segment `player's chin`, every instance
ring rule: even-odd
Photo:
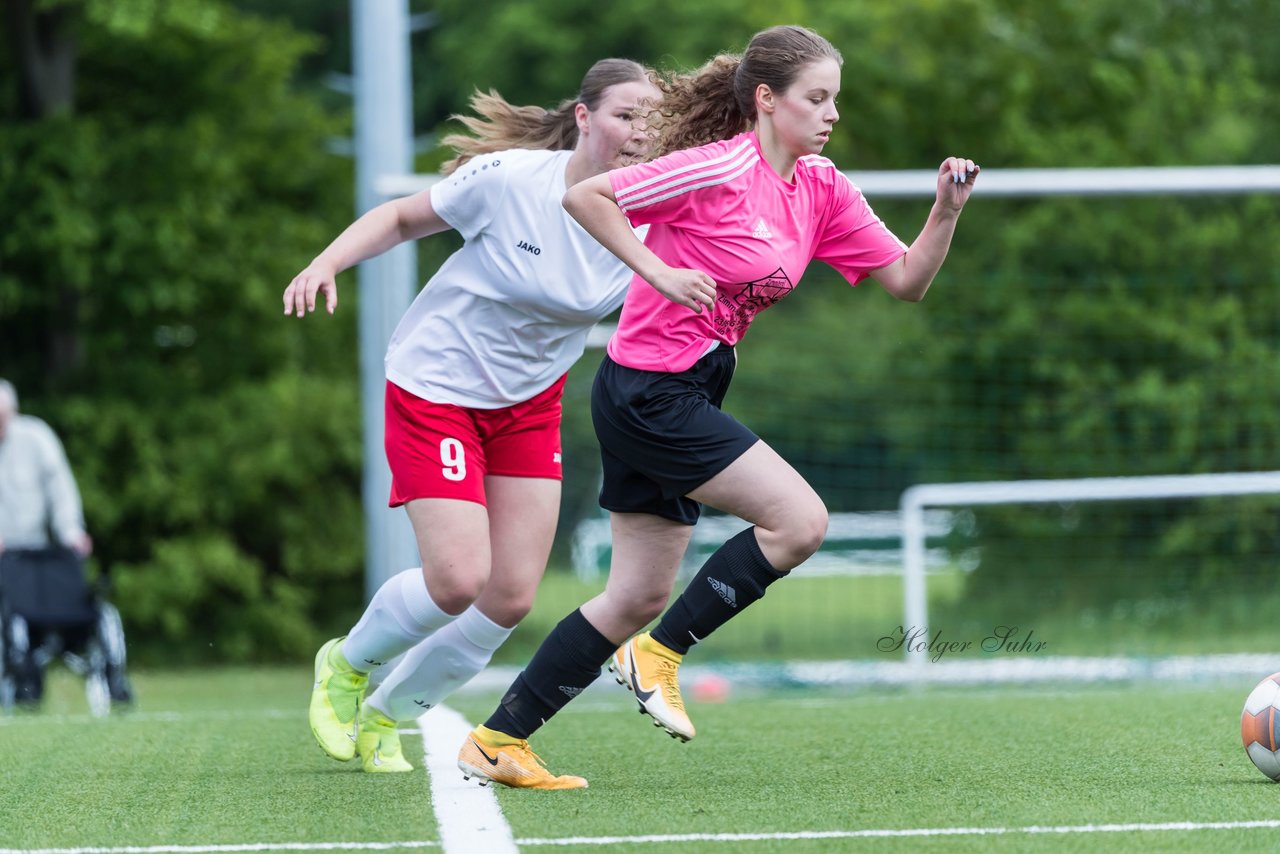
[[[829,134],[820,134],[815,137],[813,142],[811,143],[812,153],[819,154],[822,152],[829,140]]]

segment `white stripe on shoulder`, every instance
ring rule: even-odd
[[[726,161],[733,159],[746,149],[754,147],[750,140],[745,140],[740,145],[717,157],[709,160],[695,162],[657,175],[639,182],[624,189],[622,193],[630,193],[644,188],[652,184],[676,177],[691,171],[715,166]]]
[[[672,188],[668,192],[634,203],[630,204],[623,208],[624,212],[631,211],[666,200],[685,193],[711,186],[729,183],[738,177],[756,166],[760,159],[754,152],[732,172],[725,174],[717,174],[700,181],[685,184]],[[692,176],[691,180],[700,176]]]
[[[749,139],[725,154],[695,163],[688,164],[626,187],[616,194],[618,205],[624,210],[651,204],[659,199],[650,197],[659,195],[663,198],[670,198],[695,187],[705,187],[721,182],[713,178],[726,173],[733,173],[724,182],[742,173],[741,164],[754,165],[760,159]],[[671,191],[682,184],[690,184],[681,191]]]
[[[835,164],[828,158],[822,155],[817,154],[801,155],[800,161],[805,163],[805,165],[829,168],[835,168]]]

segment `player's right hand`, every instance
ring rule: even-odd
[[[700,313],[705,306],[709,310],[714,306],[716,294],[716,283],[710,276],[699,270],[668,267],[659,275],[650,280],[650,284],[666,298],[671,301]]]
[[[301,319],[307,312],[314,312],[316,308],[317,296],[323,293],[325,306],[329,314],[333,314],[337,306],[338,298],[336,283],[336,271],[319,262],[313,261],[310,265],[296,276],[283,293],[284,315],[294,314]]]

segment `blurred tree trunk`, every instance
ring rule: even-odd
[[[56,114],[70,112],[73,108],[76,49],[72,26],[76,10],[70,5],[58,5],[37,9],[37,0],[3,0],[18,74],[19,106],[23,119],[38,120]]]
[[[19,117],[33,122],[73,113],[76,58],[74,23],[78,8],[66,4],[37,7],[39,0],[4,0],[4,8],[17,74]],[[72,283],[61,283],[47,315],[48,325],[43,336],[48,368],[45,378],[48,388],[57,388],[60,380],[78,368],[83,362],[84,348],[79,326],[79,295]]]

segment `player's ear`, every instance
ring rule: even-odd
[[[770,113],[773,111],[775,104],[774,94],[771,88],[767,84],[761,83],[756,87],[755,96],[757,111]]]
[[[574,115],[579,134],[589,133],[590,125],[590,112],[584,103],[578,102],[574,107]]]

